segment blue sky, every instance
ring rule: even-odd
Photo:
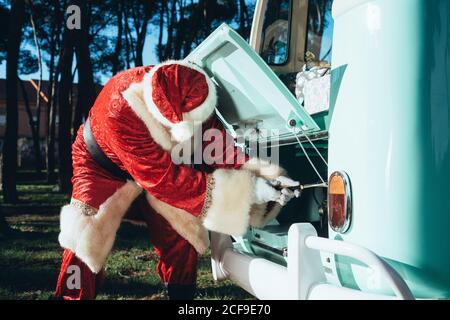
[[[148,34],[145,42],[143,58],[144,62],[144,65],[148,65],[155,64],[159,62],[159,60],[155,51],[155,47],[157,43],[159,30],[157,26],[149,25]],[[37,72],[29,75],[20,75],[21,79],[25,80],[32,79],[39,79],[39,73]],[[0,78],[2,79],[6,78],[6,60],[0,65]],[[43,70],[43,79],[48,81],[48,69],[44,63]],[[108,80],[110,75],[104,75],[101,79],[102,85]],[[77,82],[77,75],[75,78],[75,82]],[[35,50],[32,46],[31,50]]]

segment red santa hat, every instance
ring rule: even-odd
[[[194,123],[204,123],[213,113],[217,104],[217,97],[215,85],[205,72],[196,65],[182,61],[168,61],[153,67],[149,73],[145,76],[143,89],[145,102],[149,110],[152,114],[160,123],[169,128],[173,139],[179,142],[185,141],[191,138],[194,134]]]

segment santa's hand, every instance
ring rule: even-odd
[[[254,192],[254,203],[257,204],[262,204],[270,202],[278,202],[282,195],[281,191],[278,190],[272,186],[268,180],[261,178],[257,177],[255,181]]]
[[[300,185],[300,182],[292,180],[291,178],[285,176],[281,176],[271,181],[271,183],[275,188],[280,189],[281,189],[281,194],[280,198],[278,202],[283,206],[285,206],[288,202],[294,198],[299,198],[301,194],[301,190],[299,189]]]

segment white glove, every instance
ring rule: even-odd
[[[289,177],[281,176],[271,181],[272,186],[276,188],[281,189],[281,193],[280,198],[276,201],[279,203],[283,206],[285,206],[288,202],[294,198],[299,198],[302,192],[298,189],[294,190],[294,191],[289,188],[296,188],[300,186],[300,182],[292,180]]]
[[[257,204],[262,204],[270,202],[278,201],[280,199],[281,195],[281,191],[276,190],[270,183],[268,180],[259,177],[255,179],[254,194],[254,203]]]

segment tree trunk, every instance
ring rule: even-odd
[[[17,149],[18,127],[18,104],[17,89],[18,67],[19,52],[20,48],[22,33],[22,26],[24,21],[25,11],[25,0],[17,0],[11,2],[11,8],[9,24],[7,50],[6,85],[7,98],[6,115],[6,126],[3,150],[3,164],[2,168],[3,188],[4,201],[7,203],[15,203],[17,200],[16,182],[17,178]]]
[[[127,10],[125,3],[124,4],[122,7],[123,16],[124,22],[125,44],[125,51],[126,63],[126,67],[128,70],[131,66],[130,55],[130,42],[128,37],[129,31],[129,23],[128,19]]]
[[[58,163],[59,171],[59,181],[60,191],[66,193],[71,193],[72,162],[71,155],[71,148],[72,136],[71,132],[72,118],[71,91],[72,83],[72,68],[74,52],[73,45],[73,33],[66,29],[64,33],[60,60],[61,68],[61,78],[59,84],[59,91],[58,95],[59,107],[58,143],[59,149],[59,159]]]
[[[145,43],[146,31],[141,34],[138,34],[136,46],[136,50],[135,57],[136,57],[135,66],[143,66],[143,52]]]
[[[39,148],[39,135],[37,131],[38,128],[33,118],[33,114],[30,106],[29,99],[26,89],[24,81],[22,81],[18,76],[18,82],[20,85],[25,106],[26,111],[28,116],[29,124],[31,130],[33,143],[33,147],[35,152],[35,157],[40,156],[40,149],[38,152],[35,148]],[[35,168],[38,170],[39,166]]]
[[[73,125],[73,133],[75,135],[81,125],[87,117],[88,113],[94,102],[96,96],[94,83],[92,62],[90,56],[89,44],[90,40],[89,25],[89,14],[86,3],[87,2],[79,0],[74,2],[81,8],[82,22],[81,30],[74,31],[75,37],[75,51],[77,60],[78,72],[78,89],[77,110],[80,112],[76,112]]]
[[[248,36],[249,29],[248,25],[249,21],[248,16],[248,9],[245,0],[239,0],[240,7],[239,8],[239,16],[240,14],[239,22],[240,20],[239,27],[239,32],[243,37],[247,38]]]
[[[186,56],[191,52],[192,48],[192,44],[194,40],[194,34],[191,30],[191,32],[186,32],[184,35],[183,51],[183,55]],[[188,26],[190,21],[190,20],[188,20],[187,23]]]
[[[174,26],[176,18],[176,6],[177,2],[176,0],[172,0],[172,5],[170,10],[171,11],[167,10],[168,17],[167,36],[167,42],[165,50],[164,59],[168,59],[168,58],[172,57],[173,53],[174,44],[173,41],[173,34]]]
[[[120,69],[120,57],[122,50],[123,25],[122,14],[122,10],[121,1],[117,1],[117,21],[118,25],[117,38],[116,44],[113,57],[112,58],[112,73],[113,75],[117,74]]]
[[[40,173],[42,169],[41,155],[40,142],[41,120],[41,102],[42,82],[43,74],[42,63],[41,48],[38,40],[36,27],[33,15],[33,6],[32,1],[29,1],[30,13],[30,22],[32,27],[33,33],[33,37],[36,49],[38,62],[39,74],[39,78],[37,91],[36,96],[36,130],[36,137],[34,137],[33,142],[35,154],[35,164],[36,172]]]
[[[157,51],[158,57],[161,62],[163,59],[163,35],[164,29],[163,31],[164,23],[165,1],[160,1],[160,7],[159,26],[159,33]]]
[[[125,22],[127,27],[125,28],[126,32],[126,36],[129,49],[129,54],[130,52],[131,59],[134,63],[135,66],[136,64],[136,53],[135,46],[134,46],[132,33],[128,23],[129,23],[129,20],[125,10]]]
[[[181,56],[181,47],[182,49],[183,40],[185,36],[185,30],[184,25],[185,27],[184,7],[185,5],[183,0],[179,0],[179,20],[177,24],[176,37],[175,43],[174,58],[177,59],[185,58]]]
[[[135,66],[143,66],[143,52],[146,38],[147,34],[148,24],[151,17],[151,8],[149,2],[143,1],[143,15],[142,22],[143,23],[139,24],[139,17],[142,13],[136,13],[133,9],[133,17],[135,22],[136,42],[136,59]]]
[[[47,181],[50,183],[56,183],[56,175],[55,171],[56,167],[55,151],[56,139],[56,131],[57,99],[57,80],[60,73],[58,68],[55,69],[53,82],[51,80],[51,88],[49,111],[48,109],[49,117],[47,144]]]
[[[56,177],[55,171],[56,165],[55,153],[56,133],[56,125],[57,103],[56,97],[57,87],[57,83],[60,72],[60,60],[55,67],[56,61],[57,48],[59,47],[59,52],[58,56],[61,56],[60,38],[60,34],[62,22],[62,14],[60,8],[60,1],[54,1],[55,10],[55,19],[53,20],[51,40],[51,54],[50,61],[48,97],[49,98],[48,105],[48,124],[46,161],[47,167],[47,181],[50,183],[56,183]]]
[[[202,24],[204,31],[204,37],[205,37],[211,33],[211,21],[210,17],[211,13],[208,9],[208,1],[206,0],[199,0],[199,9],[201,13],[201,18]]]

